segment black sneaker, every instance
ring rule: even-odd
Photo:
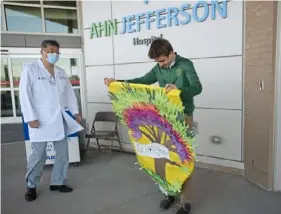
[[[176,214],[189,214],[191,207],[190,203],[185,203],[187,204],[182,205],[178,210]]]
[[[73,189],[66,185],[50,185],[50,191],[58,191],[62,193],[68,193],[73,191]]]
[[[173,196],[165,196],[163,200],[162,200],[160,204],[160,208],[165,210],[169,209],[172,204],[175,200],[175,197]]]
[[[36,189],[37,188],[27,188],[27,192],[25,194],[25,199],[30,202],[36,199],[37,198]]]

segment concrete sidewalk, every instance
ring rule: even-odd
[[[70,167],[68,183],[74,188],[74,192],[70,194],[53,193],[48,190],[48,183],[50,175],[50,166],[44,172],[38,192],[39,196],[37,200],[30,203],[26,202],[24,198],[25,186],[24,178],[25,170],[25,150],[23,142],[18,144],[8,144],[2,145],[2,187],[1,192],[2,214],[87,214],[158,214],[162,213],[175,214],[179,201],[169,211],[159,211],[159,203],[162,196],[153,182],[134,164],[136,160],[134,155],[117,153],[113,153],[111,158],[106,152],[99,153],[95,152],[89,152],[87,161],[80,167]],[[281,214],[281,194],[267,192],[248,182],[242,177],[204,169],[197,169],[190,189],[193,202],[191,214]]]

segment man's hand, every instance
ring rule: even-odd
[[[111,82],[113,82],[117,81],[113,78],[104,78],[104,84],[108,86],[109,86]]]
[[[82,117],[78,114],[75,115],[75,120],[79,123],[81,123],[82,118],[80,118]]]
[[[34,120],[36,121],[32,121],[28,122],[29,126],[32,128],[39,128],[40,125],[38,120]]]
[[[174,85],[172,84],[168,84],[165,86],[166,92],[166,94],[170,92],[171,90],[176,89],[178,88]]]

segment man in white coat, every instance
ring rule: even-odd
[[[71,192],[72,188],[64,184],[67,177],[67,172],[69,164],[67,135],[80,131],[84,128],[78,124],[82,121],[79,114],[77,100],[73,89],[66,73],[64,70],[54,65],[59,60],[59,50],[60,46],[58,42],[54,40],[44,40],[41,45],[41,50],[42,58],[35,62],[24,65],[20,80],[19,91],[20,102],[24,120],[29,126],[29,134],[32,147],[32,153],[29,158],[27,165],[26,181],[27,183],[27,190],[25,197],[27,201],[33,201],[37,198],[36,189],[39,183],[46,160],[46,148],[47,142],[53,142],[56,153],[56,157],[52,172],[50,186],[50,191]],[[66,108],[75,116],[75,120],[66,113]]]

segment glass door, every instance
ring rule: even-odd
[[[16,123],[21,122],[21,112],[19,98],[19,83],[22,70],[24,64],[28,63],[33,62],[41,58],[41,55],[32,53],[25,54],[13,54],[1,55],[1,123]],[[81,82],[80,82],[82,71],[81,73],[82,63],[81,54],[72,54],[64,53],[64,51],[61,51],[62,53],[59,60],[56,65],[60,67],[65,70],[74,89],[77,97],[80,113],[83,114],[83,110],[84,106],[82,101],[83,93],[81,89]],[[40,53],[40,50],[35,52]]]
[[[60,57],[59,61],[55,64],[59,67],[65,70],[71,83],[76,95],[80,112],[83,112],[82,107],[81,99],[82,95],[81,84],[81,61],[80,57],[76,55],[66,54],[62,54]]]
[[[33,55],[29,56],[12,56],[10,57],[11,67],[11,76],[12,76],[11,80],[12,88],[12,92],[13,96],[12,97],[14,114],[13,117],[17,120],[21,117],[21,113],[19,97],[19,83],[22,69],[24,64],[33,62],[39,59],[40,57],[40,55]]]
[[[9,118],[13,117],[14,114],[13,109],[12,96],[13,96],[12,92],[11,77],[11,73],[9,67],[10,67],[10,63],[9,58],[5,55],[1,55],[1,100],[1,119]]]

